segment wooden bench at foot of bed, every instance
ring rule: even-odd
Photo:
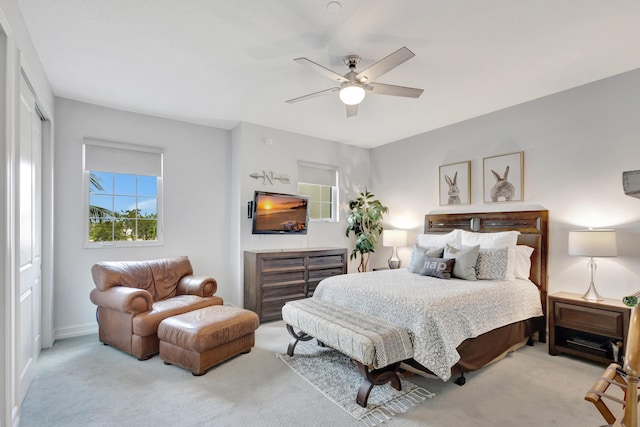
[[[413,350],[409,335],[405,329],[378,318],[315,298],[309,298],[286,303],[282,310],[282,316],[292,337],[288,347],[287,354],[292,357],[298,341],[307,341],[315,337],[319,343],[331,347],[353,359],[364,379],[358,391],[356,401],[361,407],[366,407],[370,392],[375,385],[382,385],[390,382],[392,387],[397,390],[401,390],[401,384],[397,373],[401,362],[413,357]],[[296,333],[294,328],[298,329],[302,332]]]

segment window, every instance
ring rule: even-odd
[[[86,218],[85,225],[85,247],[122,246],[140,246],[157,245],[162,243],[162,224],[161,220],[162,204],[162,152],[155,148],[85,139],[84,147],[85,205]]]
[[[298,164],[298,194],[308,196],[309,198],[309,217],[311,221],[318,221],[338,222],[338,167],[332,166],[300,161]]]

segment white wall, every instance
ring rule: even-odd
[[[106,260],[137,260],[186,255],[190,258],[195,274],[213,276],[219,283],[217,295],[227,299],[235,293],[230,285],[228,241],[230,187],[230,132],[218,129],[120,111],[56,97],[56,133],[57,149],[55,155],[56,174],[55,243],[56,257],[54,302],[55,312],[54,323],[57,338],[72,336],[97,330],[95,319],[95,306],[89,301],[89,293],[94,287],[89,269],[95,262]],[[155,247],[83,249],[83,212],[82,150],[83,136],[115,141],[162,147],[164,152],[164,245]]]
[[[239,197],[235,203],[233,216],[241,219],[237,225],[240,251],[235,254],[237,263],[242,264],[242,252],[246,250],[334,247],[343,247],[352,250],[354,241],[346,237],[345,204],[368,185],[369,169],[369,150],[352,146],[252,124],[242,123],[233,131],[234,163],[238,173],[234,177],[239,181],[234,186],[234,191],[238,191]],[[340,223],[310,222],[307,235],[251,235],[252,220],[247,217],[247,202],[252,201],[255,190],[297,194],[298,160],[336,166],[339,170],[339,181]],[[263,171],[289,175],[291,180],[288,185],[275,180],[273,185],[250,177],[251,173]],[[356,271],[357,263],[353,262],[348,267],[348,271]],[[270,144],[265,143],[265,139],[270,140]]]
[[[388,227],[411,229],[409,243],[414,235],[422,230],[425,214],[435,210],[447,212],[511,210],[547,208],[550,216],[549,292],[565,291],[582,293],[587,290],[589,278],[585,258],[567,256],[568,230],[583,227],[614,227],[617,231],[619,257],[598,260],[596,283],[601,295],[617,299],[640,289],[640,200],[625,196],[622,187],[622,172],[640,168],[640,69],[539,99],[444,128],[373,149],[371,153],[371,187],[391,211],[386,220]],[[482,158],[524,150],[524,202],[483,204],[482,171]],[[472,204],[455,209],[439,206],[438,182],[440,165],[468,160],[472,161]],[[384,265],[389,254],[381,251],[376,263]],[[407,264],[411,251],[408,247],[399,252]]]
[[[132,260],[183,255],[190,256],[196,275],[213,275],[218,281],[218,294],[230,305],[243,306],[242,254],[244,250],[260,249],[311,248],[332,246],[352,248],[352,240],[344,236],[346,224],[342,210],[340,223],[310,223],[307,236],[260,236],[251,234],[251,220],[247,218],[246,207],[256,189],[295,194],[297,190],[297,161],[303,160],[334,165],[340,168],[339,196],[342,204],[367,185],[369,174],[369,150],[249,124],[241,124],[231,132],[213,128],[120,111],[56,97],[56,208],[55,243],[56,257],[54,302],[55,310],[54,324],[57,339],[96,331],[95,308],[87,296],[94,286],[90,274],[91,265],[101,260]],[[164,154],[164,245],[156,247],[116,248],[83,248],[83,218],[82,145],[84,137],[163,147]],[[288,174],[292,183],[269,185],[249,177],[250,173],[264,170]],[[262,142],[267,136],[274,142],[270,146]]]

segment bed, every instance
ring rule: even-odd
[[[414,343],[414,357],[406,362],[407,367],[436,376],[445,381],[454,375],[460,374],[455,383],[464,384],[464,373],[479,369],[527,340],[532,344],[534,336],[541,342],[546,342],[547,255],[548,241],[548,210],[482,213],[430,214],[425,216],[424,232],[427,237],[437,234],[445,236],[464,230],[467,236],[486,238],[508,231],[518,231],[517,244],[533,248],[530,258],[529,280],[445,280],[413,273],[406,269],[388,270],[337,276],[323,280],[315,291],[313,297],[374,315],[407,328]],[[492,233],[483,236],[474,233]]]

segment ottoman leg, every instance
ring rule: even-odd
[[[360,362],[354,360],[360,372],[364,377],[364,380],[358,391],[356,401],[362,407],[366,408],[369,395],[375,385],[382,385],[391,382],[391,386],[395,389],[399,391],[401,390],[401,383],[397,373],[400,366],[400,362],[397,362],[380,369],[371,370]]]
[[[289,333],[292,337],[290,341],[288,346],[287,353],[289,356],[293,356],[294,352],[296,346],[299,341],[308,341],[314,338],[302,331],[296,333],[294,329],[290,324],[286,324],[286,328]]]

